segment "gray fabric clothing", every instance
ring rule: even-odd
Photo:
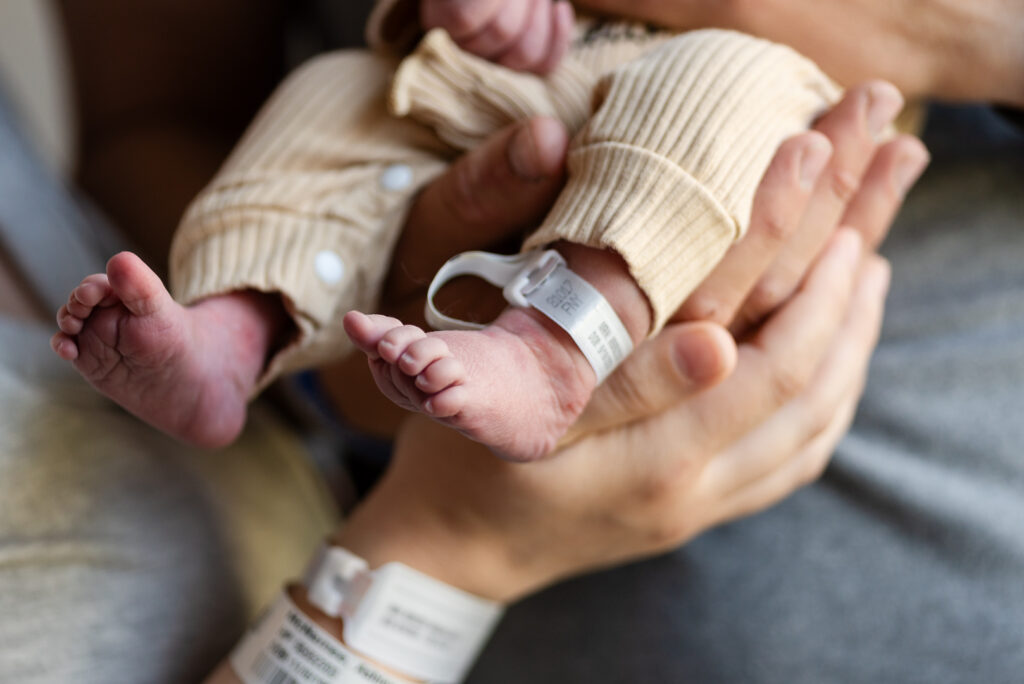
[[[679,551],[651,561],[565,583],[512,608],[470,679],[474,682],[671,682],[792,684],[829,682],[1018,683],[1024,680],[1024,140],[989,111],[969,108],[936,110],[926,136],[936,160],[907,205],[884,250],[894,265],[894,278],[882,340],[872,363],[869,384],[852,432],[841,445],[823,480],[761,515],[712,531]]]
[[[49,350],[47,328],[0,318],[0,682],[24,684],[167,684],[196,681],[217,663],[261,607],[278,591],[283,581],[298,574],[306,559],[336,522],[325,493],[307,461],[301,444],[270,415],[257,407],[246,433],[234,447],[216,453],[189,449],[136,420],[98,394]]]
[[[20,268],[34,288],[40,301],[54,311],[67,301],[68,292],[85,276],[103,269],[104,257],[124,248],[124,244],[94,209],[80,198],[75,198],[62,182],[53,175],[26,140],[0,88],[0,246]]]
[[[16,684],[172,684],[197,680],[216,664],[252,618],[288,578],[294,576],[337,519],[328,496],[307,460],[303,445],[275,417],[256,407],[243,439],[229,450],[212,453],[189,449],[137,421],[98,394],[49,349],[50,328],[0,316],[0,682]],[[0,99],[0,235],[54,311],[85,273],[101,268],[112,247],[94,221],[37,160],[5,113]]]

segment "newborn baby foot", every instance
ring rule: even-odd
[[[143,420],[184,441],[203,447],[222,446],[234,440],[244,425],[248,395],[256,379],[239,372],[246,364],[263,363],[252,359],[252,344],[235,336],[238,330],[218,306],[184,308],[173,300],[158,276],[135,255],[124,251],[109,260],[106,273],[90,275],[70,294],[68,302],[57,315],[59,331],[50,342],[58,356],[69,361],[95,388]]]
[[[353,341],[368,357],[372,374],[381,391],[400,407],[427,415],[490,447],[502,457],[516,461],[537,460],[552,451],[560,438],[584,409],[596,382],[595,374],[569,337],[536,311],[515,308],[506,310],[491,326],[479,331],[441,331],[428,333],[390,317],[350,312],[344,319],[345,330]]]

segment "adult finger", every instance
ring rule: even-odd
[[[801,449],[778,468],[767,473],[761,478],[718,500],[709,527],[744,517],[763,510],[781,501],[798,489],[815,481],[823,472],[836,448],[849,429],[856,411],[857,397],[850,397],[836,410],[829,425],[812,439]]]
[[[471,249],[483,249],[538,223],[550,207],[564,183],[564,164],[569,136],[561,123],[552,118],[538,117],[504,129],[479,147],[463,156],[420,194],[410,211],[404,231],[396,246],[391,271],[385,289],[385,299],[395,302],[414,294],[425,287],[441,265],[453,255]]]
[[[563,442],[568,443],[583,435],[623,425],[638,419],[657,414],[696,393],[720,382],[732,372],[736,362],[736,348],[733,339],[721,326],[706,321],[667,326],[659,335],[639,346],[623,364],[595,393],[581,417],[568,433]]]
[[[843,100],[816,124],[815,129],[827,136],[833,145],[832,158],[816,187],[799,228],[758,282],[742,307],[733,326],[734,333],[741,334],[752,328],[793,293],[810,264],[834,231],[859,187],[863,175],[875,154],[876,142],[902,108],[903,100],[898,90],[887,82],[875,81],[851,90]]]
[[[818,132],[808,132],[794,137],[782,144],[765,174],[754,199],[750,227],[746,236],[730,249],[721,262],[702,284],[693,292],[674,317],[678,320],[708,320],[726,325],[732,320],[747,294],[799,226],[810,196],[831,156],[832,148],[828,138]]]
[[[715,500],[723,500],[786,467],[806,446],[835,423],[835,415],[846,403],[856,403],[862,391],[870,359],[880,333],[889,278],[889,267],[882,258],[873,255],[863,264],[844,323],[835,335],[830,349],[807,388],[765,421],[710,463],[702,474],[703,485],[713,491]]]
[[[651,438],[668,443],[682,433],[712,454],[729,446],[759,425],[805,389],[830,347],[847,311],[861,257],[861,240],[854,230],[841,230],[834,237],[794,296],[764,323],[758,332],[740,346],[736,371],[724,382],[685,404],[685,411],[670,410],[664,414],[669,420],[656,420]]]
[[[880,147],[864,177],[859,190],[847,208],[841,224],[853,227],[860,231],[868,248],[874,248],[881,243],[896,215],[907,193],[923,172],[930,160],[930,155],[922,142],[914,136],[902,135]]]

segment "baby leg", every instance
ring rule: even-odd
[[[353,311],[345,317],[345,329],[356,345],[367,354],[375,380],[383,393],[400,407],[427,415],[490,447],[501,456],[516,461],[533,461],[549,453],[583,410],[596,384],[596,374],[571,338],[544,315],[533,309],[510,308],[484,330],[427,332],[386,316],[369,316]],[[651,319],[647,302],[620,259],[613,253],[575,245],[565,245],[560,248],[572,269],[596,287],[610,302],[635,343],[646,335]]]

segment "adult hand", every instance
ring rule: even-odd
[[[713,525],[761,509],[818,476],[852,416],[881,321],[888,269],[878,256],[862,261],[858,233],[846,229],[835,237],[796,295],[740,348],[735,372],[714,389],[705,389],[719,377],[696,383],[681,380],[688,374],[678,356],[664,353],[665,349],[692,343],[692,324],[671,325],[652,344],[640,347],[629,362],[648,368],[644,390],[674,402],[651,413],[647,398],[624,407],[620,422],[581,439],[546,461],[525,465],[502,462],[483,447],[418,415],[408,419],[398,436],[393,464],[381,482],[338,533],[336,541],[366,558],[373,565],[397,559],[472,593],[503,601],[514,600],[561,577],[670,549]],[[731,339],[721,330],[710,346],[720,346],[722,359],[731,359]]]
[[[874,78],[886,78],[910,96],[987,100],[1024,105],[1024,0],[818,0],[581,0],[579,4],[596,10],[644,19],[677,29],[716,27],[735,29],[787,44],[819,63],[827,73],[847,85]]]
[[[685,357],[689,383],[700,382],[721,372],[721,348],[704,341],[716,339],[714,323],[728,327],[741,339],[753,333],[767,316],[790,297],[825,244],[841,225],[856,229],[869,251],[881,243],[904,197],[930,160],[922,142],[905,134],[883,144],[876,143],[877,133],[892,120],[903,104],[898,92],[890,84],[875,82],[852,88],[840,103],[818,121],[813,132],[796,136],[783,144],[770,165],[755,196],[749,230],[683,305],[673,320],[690,322],[695,334],[678,340],[679,347],[655,339],[662,355]],[[664,384],[649,385],[654,370],[633,359],[612,376],[589,405],[569,437],[593,431],[616,421],[634,405],[650,410],[670,404],[674,395]]]
[[[919,141],[904,135],[878,148],[873,133],[895,115],[902,101],[890,86],[878,83],[852,89],[841,104],[819,122],[816,132],[798,136],[781,147],[761,185],[755,201],[750,231],[682,308],[677,320],[707,320],[727,325],[743,305],[743,322],[756,323],[790,294],[819,249],[844,216],[863,231],[869,244],[879,243],[906,189],[921,172],[929,157]],[[469,249],[497,249],[504,241],[513,250],[522,234],[540,221],[563,186],[568,135],[555,120],[539,118],[504,129],[479,148],[461,158],[418,197],[397,247],[383,302],[384,311],[406,321],[422,324],[424,293],[437,268],[453,255]],[[353,357],[322,372],[322,382],[339,411],[361,429],[383,436],[392,436],[405,414],[375,391],[363,360]],[[460,307],[451,313],[462,316],[500,311],[504,303],[496,292],[472,281],[460,288],[458,281],[445,289],[443,303]],[[629,365],[606,383],[611,390],[596,395],[574,435],[586,430],[589,420],[604,421],[603,414],[615,414],[624,398],[637,394]],[[675,353],[690,355],[694,383],[719,375],[721,358],[696,341],[702,338],[715,339],[714,329],[695,322],[697,334]],[[856,193],[863,180],[865,192]]]
[[[881,321],[889,268],[877,255],[863,256],[861,244],[880,240],[901,200],[906,176],[898,173],[900,153],[921,149],[903,138],[878,148],[871,137],[856,135],[864,120],[844,114],[829,130],[838,142],[841,133],[857,141],[869,163],[862,182],[836,215],[858,220],[861,229],[834,230],[838,218],[818,229],[832,241],[792,297],[737,346],[723,328],[710,322],[675,323],[641,346],[597,393],[575,433],[576,440],[548,460],[524,466],[501,461],[476,444],[424,418],[410,417],[399,434],[394,463],[381,483],[338,534],[338,541],[376,563],[398,559],[472,592],[502,600],[511,600],[567,575],[676,547],[712,525],[760,510],[819,475],[852,417]],[[821,132],[799,136],[780,150],[760,189],[754,217],[769,211],[772,220],[757,219],[750,237],[761,249],[736,250],[728,259],[733,269],[798,230],[815,195],[830,192],[815,176],[826,176],[832,146]],[[745,296],[741,288],[716,295],[736,309]],[[799,173],[816,152],[818,173]],[[771,264],[775,259],[761,256],[754,264]]]

